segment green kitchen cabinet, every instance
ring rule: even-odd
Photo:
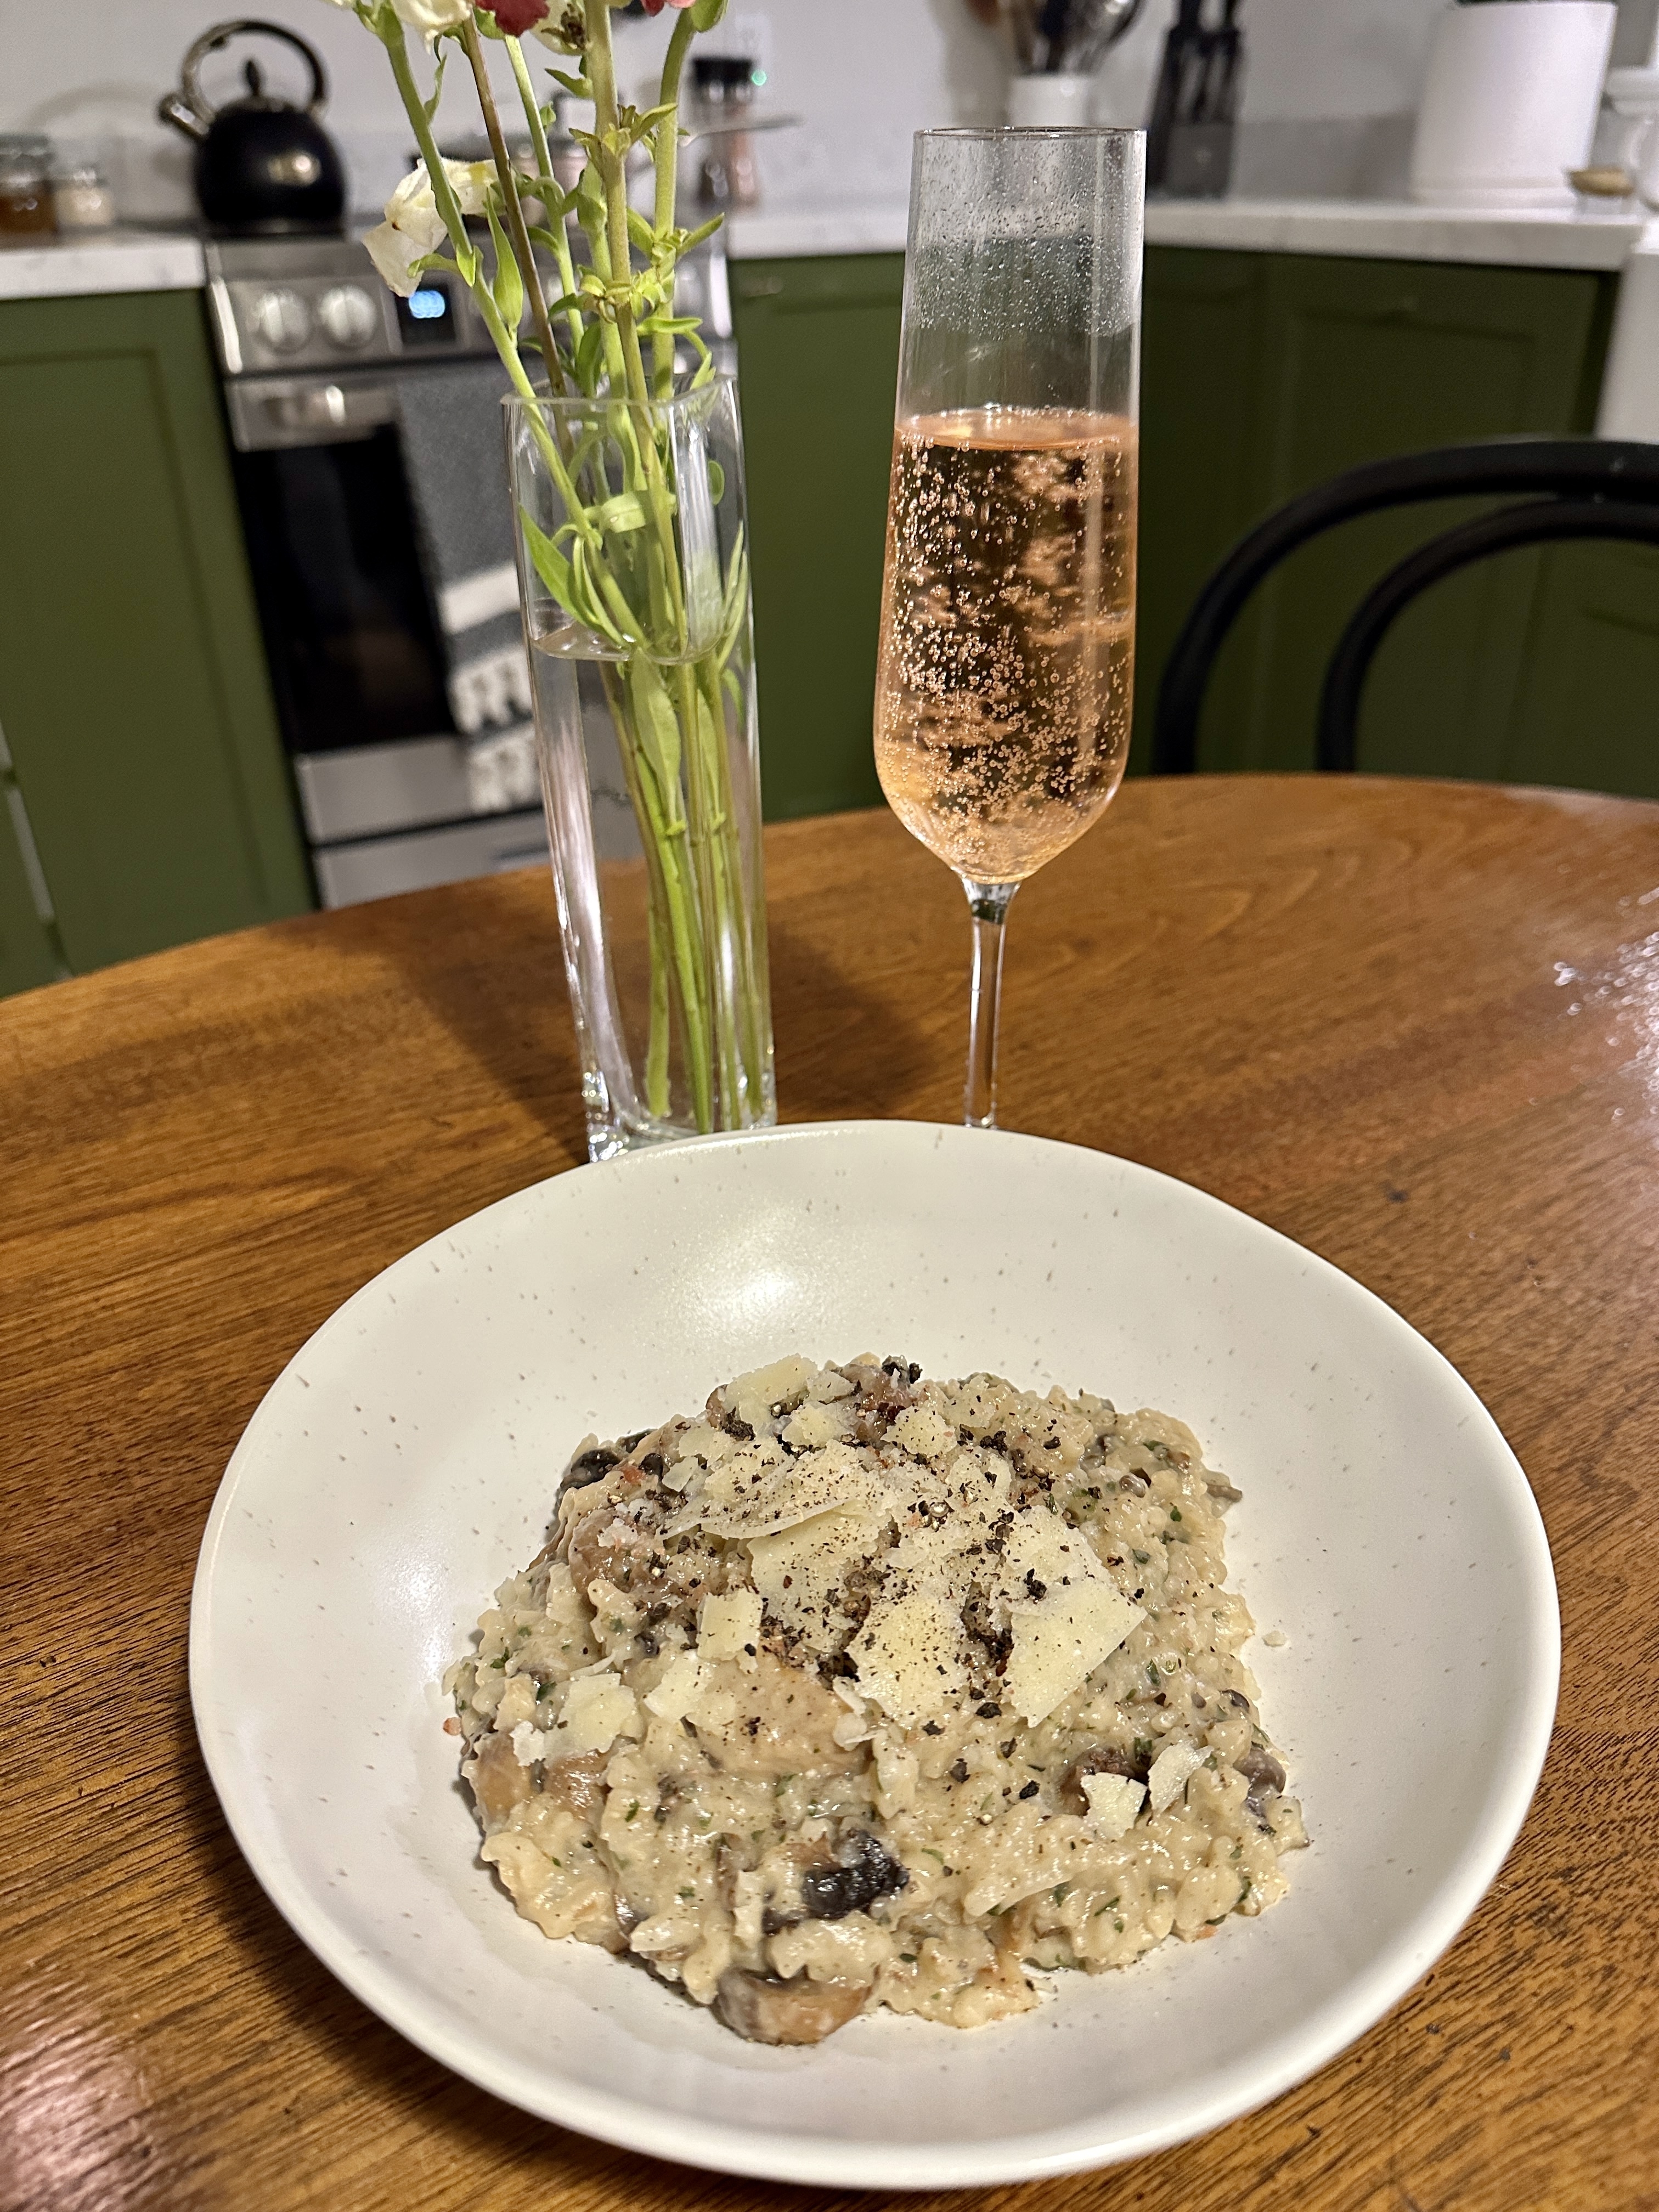
[[[1603,273],[1152,246],[1146,253],[1134,772],[1146,769],[1158,682],[1181,623],[1212,568],[1245,531],[1295,494],[1358,461],[1500,434],[1585,432],[1592,424],[1617,279]],[[876,802],[870,734],[902,266],[897,255],[738,263],[732,272],[745,416],[766,808],[774,818]],[[1360,721],[1359,765],[1377,772],[1455,775],[1659,793],[1659,556],[1622,545],[1515,551],[1442,583],[1402,617],[1374,665]],[[1284,563],[1247,609],[1216,668],[1201,732],[1200,765],[1215,769],[1311,766],[1318,691],[1332,645],[1370,582],[1424,538],[1476,509],[1449,501],[1352,522]]]
[[[769,817],[782,818],[879,803],[871,736],[887,492],[891,450],[903,262],[902,254],[737,262],[731,275],[740,367],[748,500],[753,544],[753,583],[764,800]]]
[[[1358,461],[1506,433],[1582,433],[1592,426],[1616,279],[1594,273],[1160,248],[1147,254],[1143,379],[1142,551],[1135,766],[1147,766],[1158,678],[1194,594],[1234,539],[1287,499]],[[1641,549],[1578,546],[1513,552],[1449,578],[1407,610],[1379,653],[1364,698],[1358,765],[1375,772],[1462,775],[1659,793],[1659,561]],[[1292,556],[1261,587],[1216,665],[1200,733],[1200,767],[1280,769],[1311,766],[1319,686],[1336,636],[1372,581],[1425,538],[1478,509],[1469,502],[1442,502],[1355,520]]]
[[[313,901],[267,679],[199,297],[187,292],[0,302],[0,720],[69,966],[78,971],[311,906]]]

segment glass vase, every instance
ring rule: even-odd
[[[505,402],[522,600],[541,768],[568,978],[582,1066],[590,1155],[599,1159],[641,1144],[775,1121],[749,571],[739,420],[734,380],[720,375],[663,400],[511,397]]]

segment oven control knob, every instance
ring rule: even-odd
[[[380,326],[375,303],[363,286],[344,283],[328,289],[319,302],[318,315],[325,334],[339,347],[356,350],[369,343]]]
[[[277,288],[262,293],[253,303],[251,318],[255,331],[269,347],[278,352],[291,352],[303,346],[312,333],[311,313],[299,294],[288,288]]]

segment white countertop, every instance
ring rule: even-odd
[[[64,297],[99,294],[199,289],[206,281],[201,243],[189,234],[118,228],[53,238],[36,246],[0,247],[0,298]]]
[[[1232,198],[1219,200],[1151,200],[1146,208],[1146,238],[1152,244],[1544,267],[1617,270],[1647,227],[1644,218],[1564,211],[1444,209],[1383,201]],[[907,228],[907,207],[897,203],[799,205],[775,204],[728,219],[727,247],[733,260],[903,251]]]
[[[732,260],[905,252],[908,204],[902,200],[888,203],[818,204],[811,206],[766,205],[753,211],[728,216],[724,229],[727,253]]]
[[[1351,200],[1150,200],[1146,207],[1146,239],[1153,244],[1462,263],[1612,270],[1619,269],[1648,227],[1645,217],[1548,210],[1436,208],[1405,202]]]
[[[1565,212],[1441,209],[1382,201],[1238,199],[1148,202],[1146,234],[1150,244],[1509,265],[1617,270],[1645,235],[1650,248],[1659,240],[1659,221]],[[199,289],[205,280],[200,243],[186,233],[118,229],[52,240],[38,246],[0,248],[0,299]],[[769,206],[730,218],[726,243],[733,260],[903,252],[908,209],[897,201]]]

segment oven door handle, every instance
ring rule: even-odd
[[[313,375],[300,377],[251,379],[227,385],[226,391],[233,440],[237,450],[250,452],[364,440],[397,417],[396,395],[391,382]]]

